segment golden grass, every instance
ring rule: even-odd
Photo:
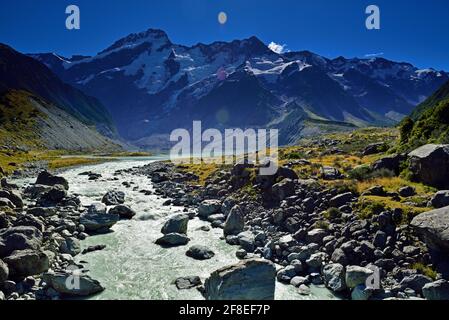
[[[203,162],[199,164],[182,164],[178,165],[178,168],[185,173],[190,172],[198,176],[199,178],[198,184],[205,186],[206,180],[219,170],[221,166],[217,164],[211,163],[205,163]]]
[[[69,157],[65,158],[60,158],[50,159],[48,162],[48,168],[51,169],[58,169],[78,166],[96,164],[101,163],[107,161],[107,159],[90,158],[72,157]]]
[[[435,192],[433,188],[423,185],[423,184],[411,182],[400,177],[383,177],[365,181],[357,181],[356,183],[358,192],[362,193],[372,187],[381,185],[384,186],[385,190],[389,192],[397,192],[401,187],[410,186],[414,187],[418,195],[429,195]]]

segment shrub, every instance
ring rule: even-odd
[[[422,274],[426,276],[427,276],[433,280],[437,280],[436,279],[438,275],[436,271],[434,270],[429,266],[425,265],[422,263],[416,263],[412,265],[412,269],[414,269],[418,271]]]
[[[410,117],[406,117],[401,123],[400,126],[399,131],[400,129],[400,139],[401,143],[407,143],[409,139],[414,126],[414,122]]]
[[[342,214],[338,208],[337,208],[331,207],[333,208],[330,208],[326,211],[323,213],[323,217],[327,219],[328,220],[332,220],[340,218]]]

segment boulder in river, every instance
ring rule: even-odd
[[[409,168],[415,180],[434,187],[444,189],[449,189],[449,145],[427,144],[409,153],[409,158],[410,164]]]
[[[231,209],[224,226],[224,234],[225,236],[230,235],[236,235],[242,232],[243,232],[245,223],[244,216],[240,206],[236,205]]]
[[[104,290],[104,289],[99,282],[86,275],[82,274],[78,272],[51,272],[43,274],[43,279],[48,285],[59,293],[68,296],[89,296],[100,292]]]
[[[166,247],[172,247],[186,245],[190,240],[186,235],[177,233],[169,233],[156,240],[156,244]]]
[[[199,245],[195,245],[191,247],[190,247],[186,253],[187,256],[197,260],[204,260],[211,259],[215,254],[212,250],[205,246]]]
[[[136,212],[127,206],[120,204],[122,205],[118,205],[113,208],[109,210],[109,214],[118,215],[119,215],[121,219],[132,219],[136,214]]]
[[[222,268],[212,273],[210,277],[205,282],[204,297],[208,300],[273,300],[275,295],[275,285],[276,269],[273,263],[269,261],[260,259],[248,259],[233,265]]]
[[[337,264],[329,264],[324,267],[322,272],[324,281],[327,288],[335,292],[339,292],[346,289],[346,283],[345,278],[346,274],[344,265]]]
[[[356,266],[347,266],[346,269],[345,281],[348,288],[354,288],[358,286],[359,285],[365,285],[367,280],[374,272],[370,269],[364,267]]]
[[[164,225],[160,231],[164,234],[176,233],[181,234],[187,234],[188,224],[189,220],[189,216],[186,214],[179,214],[169,218],[169,219]]]
[[[114,225],[120,220],[120,216],[116,214],[110,214],[106,213],[106,206],[100,203],[94,203],[88,208],[87,213],[81,215],[80,220],[80,224],[84,225],[86,232],[92,232],[99,233],[106,232]]]
[[[27,249],[25,250],[20,250],[14,251],[10,256],[3,258],[4,262],[8,265],[9,271],[11,276],[16,277],[24,277],[39,274],[44,272],[49,269],[49,257],[44,251]]]
[[[421,235],[429,248],[438,251],[449,253],[449,207],[445,207],[443,208],[437,209],[424,213],[418,215],[412,220],[411,225],[417,233]]]
[[[182,277],[175,280],[175,284],[178,289],[180,290],[184,290],[193,288],[198,286],[202,284],[202,283],[201,279],[197,276],[190,276],[188,277]]]
[[[36,181],[35,184],[38,185],[52,186],[57,185],[62,185],[67,191],[69,188],[69,184],[67,180],[65,178],[53,175],[47,171],[42,171],[38,176]]]
[[[104,195],[101,202],[109,206],[113,205],[117,206],[115,205],[123,204],[125,201],[125,193],[121,191],[109,191]]]

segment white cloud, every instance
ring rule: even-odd
[[[283,44],[285,45],[278,44],[274,42],[271,42],[268,46],[269,49],[276,53],[280,54],[284,53],[288,51],[286,48],[287,48],[287,45]]]
[[[375,57],[384,55],[384,52],[379,52],[381,53],[375,53],[365,54],[365,57],[369,58],[371,57]]]

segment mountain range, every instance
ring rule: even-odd
[[[330,59],[308,51],[275,53],[256,37],[228,42],[218,42],[186,46],[172,43],[164,31],[151,29],[124,37],[94,56],[74,56],[69,58],[53,53],[30,54],[30,56],[46,65],[65,82],[98,99],[110,112],[120,135],[127,140],[144,147],[149,147],[167,140],[168,135],[174,128],[190,128],[193,120],[203,120],[203,127],[224,128],[270,127],[280,129],[280,143],[285,144],[293,142],[302,135],[323,130],[372,125],[390,125],[398,122],[449,79],[447,72],[430,69],[419,69],[408,63],[390,61],[383,58],[362,59],[341,57]]]

